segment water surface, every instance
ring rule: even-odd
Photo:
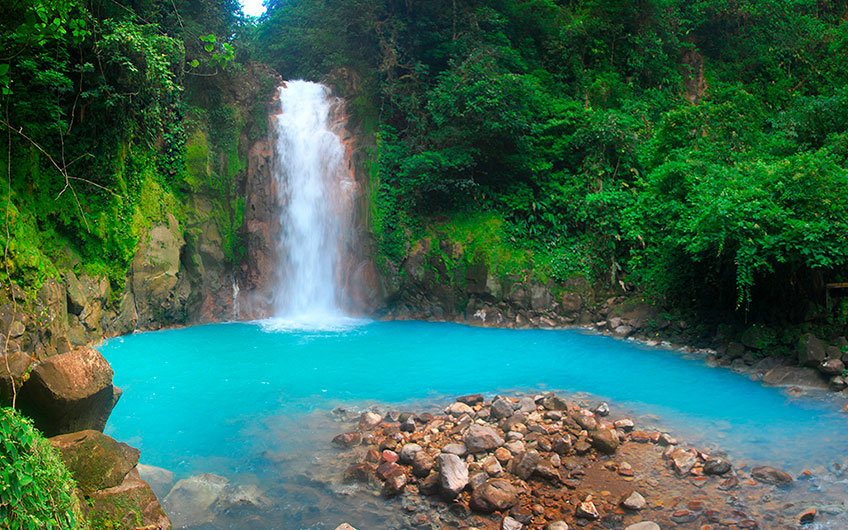
[[[825,396],[794,398],[735,373],[674,352],[575,330],[513,330],[485,329],[445,323],[349,321],[325,330],[307,330],[279,321],[219,324],[139,334],[108,340],[100,349],[115,369],[114,381],[124,392],[109,421],[106,432],[141,449],[143,463],[171,469],[179,476],[208,471],[228,476],[262,476],[272,462],[300,477],[316,459],[328,459],[328,440],[342,428],[325,413],[340,405],[360,409],[372,404],[399,409],[443,406],[455,395],[480,392],[487,394],[548,390],[589,393],[587,403],[605,400],[635,415],[640,426],[654,420],[680,438],[727,451],[733,459],[776,464],[790,472],[843,461],[848,445],[848,425],[838,410],[840,403]],[[278,487],[285,488],[285,474],[275,467]],[[299,523],[302,527],[324,528],[316,519]],[[659,420],[637,419],[646,414],[658,416]]]

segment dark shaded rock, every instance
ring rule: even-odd
[[[548,410],[553,410],[562,411],[567,410],[568,406],[567,402],[553,393],[547,393],[541,401],[541,405]]]
[[[751,474],[753,478],[760,482],[770,484],[781,486],[785,486],[793,482],[792,477],[788,474],[773,467],[769,466],[761,466],[753,469]]]
[[[503,398],[499,398],[493,402],[491,408],[492,414],[495,418],[499,419],[503,418],[507,418],[513,415],[514,409],[511,402]]]
[[[564,435],[554,437],[552,441],[552,450],[561,456],[565,456],[572,451],[572,439],[570,435],[566,433],[562,434]]]
[[[149,485],[138,477],[138,473],[134,471],[127,475],[119,485],[94,492],[89,496],[90,507],[87,509],[101,517],[107,516],[111,521],[120,522],[126,528],[144,528],[148,530],[167,530],[171,528],[171,523]]]
[[[824,343],[811,333],[805,333],[799,340],[797,347],[798,358],[799,362],[802,366],[813,367],[817,367],[826,357],[826,352]]]
[[[723,475],[730,471],[732,467],[731,463],[721,458],[715,457],[710,457],[705,461],[703,468],[704,473],[708,475]]]
[[[458,397],[455,401],[471,406],[481,403],[485,400],[482,394],[469,394],[471,395],[466,395]]]
[[[85,494],[90,494],[97,490],[119,486],[130,471],[138,464],[139,454],[138,450],[94,430],[87,430],[79,432],[56,436],[49,439],[52,446],[58,450],[64,463],[72,474],[80,489]]]
[[[498,435],[496,431],[490,427],[477,424],[472,424],[465,432],[463,436],[463,441],[468,451],[472,453],[476,453],[491,450],[501,446],[504,442],[502,438]]]
[[[848,381],[843,377],[839,375],[835,375],[830,379],[829,384],[829,388],[834,391],[839,391],[843,390],[848,387]]]
[[[22,387],[18,399],[21,410],[35,421],[36,426],[47,436],[90,429],[102,431],[111,412],[121,393],[112,384],[112,369],[99,352],[87,346],[76,350],[49,358],[36,366],[27,382]]]
[[[440,478],[438,473],[431,473],[419,482],[418,486],[420,492],[424,495],[432,496],[438,494],[440,490]]]
[[[540,455],[535,451],[527,451],[518,458],[516,459],[513,471],[514,474],[523,480],[527,480],[534,472],[541,459]]]
[[[804,525],[809,524],[813,522],[817,514],[817,508],[813,507],[804,511],[800,514],[798,518],[800,524]]]

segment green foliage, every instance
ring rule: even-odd
[[[8,530],[77,529],[85,526],[79,518],[74,481],[58,455],[47,440],[33,427],[31,421],[20,416],[13,408],[0,408],[0,524]]]
[[[848,281],[846,165],[848,161],[848,27],[842,6],[810,0],[733,2],[716,1],[500,0],[483,4],[469,0],[418,2],[332,0],[325,2],[273,2],[257,34],[269,44],[259,53],[287,76],[321,77],[346,68],[357,81],[346,87],[355,100],[371,98],[380,112],[372,178],[371,216],[380,258],[399,265],[427,228],[483,212],[503,220],[499,229],[511,245],[533,254],[533,267],[558,280],[578,273],[610,286],[639,286],[683,303],[761,311],[791,306],[793,299],[814,297],[813,278]]]

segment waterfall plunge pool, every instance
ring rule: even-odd
[[[575,330],[515,330],[475,328],[457,324],[414,322],[341,321],[339,326],[311,330],[274,320],[245,323],[228,323],[135,334],[106,341],[99,349],[113,366],[115,384],[125,391],[110,418],[106,433],[141,449],[141,463],[171,470],[177,479],[208,472],[259,486],[277,501],[271,521],[254,522],[242,527],[333,528],[344,520],[370,529],[403,527],[383,507],[383,500],[319,485],[308,477],[320,472],[341,474],[342,469],[332,469],[335,452],[328,442],[346,427],[329,412],[339,406],[360,411],[372,406],[396,410],[437,411],[460,394],[560,391],[593,405],[602,400],[610,402],[615,413],[630,413],[639,428],[661,428],[700,448],[725,450],[731,459],[773,464],[793,474],[817,466],[825,472],[843,463],[848,445],[848,422],[838,411],[841,403],[827,395],[794,398],[723,368],[709,368],[703,361],[671,351]],[[239,528],[241,523],[230,521],[212,527]],[[846,491],[844,482],[836,486],[843,497]]]

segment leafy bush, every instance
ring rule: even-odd
[[[50,444],[32,425],[30,420],[22,417],[13,408],[1,408],[0,413],[0,524],[7,530],[61,530],[85,527],[78,515],[74,491],[75,484],[64,464]]]

